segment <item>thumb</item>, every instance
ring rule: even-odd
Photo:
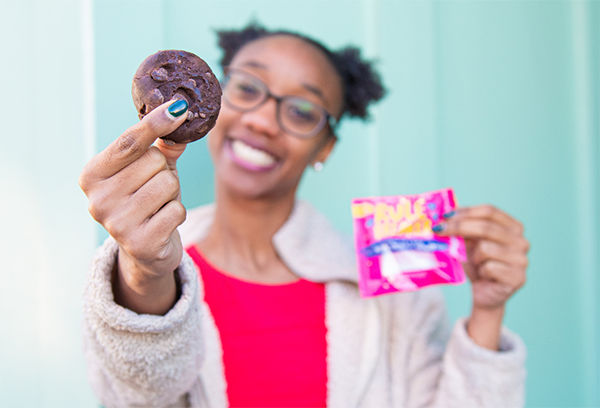
[[[176,173],[176,163],[178,159],[183,153],[187,145],[186,143],[178,143],[168,144],[162,139],[157,139],[154,144],[163,154],[167,161],[168,168]]]
[[[185,99],[175,99],[177,100],[172,100],[160,106],[150,113],[160,109],[164,111],[164,115],[157,116],[157,118],[161,116],[160,120],[164,120],[165,116],[172,123],[171,127],[176,124],[175,128],[172,129],[170,133],[175,130],[176,127],[182,124],[187,116],[188,104]],[[177,160],[185,150],[186,144],[184,143],[175,143],[161,139],[156,139],[154,145],[163,153],[167,160],[167,165],[172,171],[176,171],[176,162]]]
[[[147,147],[157,138],[163,137],[171,133],[184,123],[187,117],[188,104],[185,99],[175,99],[164,103],[154,109],[146,115],[143,118],[136,126],[144,129],[145,140],[150,142]]]

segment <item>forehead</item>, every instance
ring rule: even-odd
[[[276,35],[271,37],[261,38],[246,45],[239,50],[232,60],[230,66],[240,68],[251,68],[269,81],[269,86],[279,86],[287,88],[296,86],[313,87],[321,92],[327,103],[332,104],[331,109],[337,109],[341,103],[342,95],[342,86],[338,73],[326,55],[315,46],[301,39],[287,35]],[[278,92],[274,88],[272,92]]]

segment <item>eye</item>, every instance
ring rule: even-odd
[[[261,93],[258,87],[251,83],[246,82],[236,83],[236,88],[235,90],[236,94],[242,97],[246,98],[253,99],[260,95]]]
[[[290,121],[301,124],[311,124],[319,122],[322,114],[319,110],[313,103],[300,99],[295,99],[287,102],[285,109],[285,114]]]
[[[234,101],[245,102],[254,101],[263,98],[264,92],[263,88],[260,86],[261,84],[243,75],[235,74],[230,77],[226,90],[228,94],[228,97]]]

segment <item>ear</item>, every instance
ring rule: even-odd
[[[315,155],[311,162],[311,166],[318,162],[325,163],[332,151],[337,141],[337,137],[334,135],[329,135],[323,142],[321,147]]]

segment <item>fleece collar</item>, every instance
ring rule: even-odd
[[[296,200],[294,207],[290,216],[273,238],[273,243],[279,255],[286,265],[299,277],[315,282],[348,281],[357,283],[357,275],[351,241],[334,229],[328,220],[309,203],[303,200]],[[178,229],[180,233],[184,247],[199,241],[206,235],[214,219],[215,205],[211,204],[188,211],[187,219]]]

